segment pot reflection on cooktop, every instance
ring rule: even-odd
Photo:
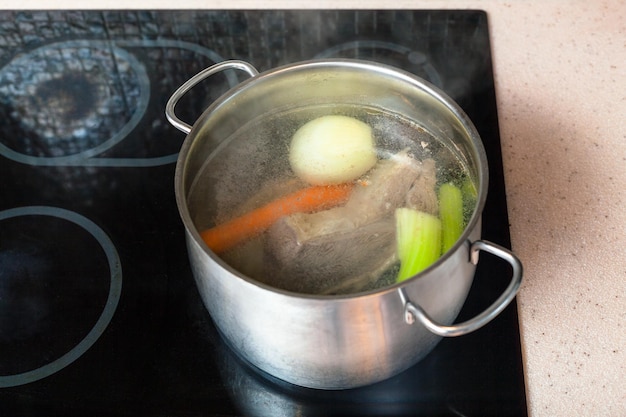
[[[121,269],[116,250],[104,232],[89,220],[75,213],[60,208],[37,206],[0,211],[0,231],[2,238],[0,249],[0,301],[0,387],[18,385],[45,377],[59,370],[82,355],[100,335],[111,319],[117,305],[121,288]]]

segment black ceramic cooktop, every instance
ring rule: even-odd
[[[261,70],[300,60],[324,57],[362,58],[394,65],[419,75],[445,90],[471,117],[484,141],[490,168],[490,186],[483,224],[483,238],[510,246],[487,18],[481,11],[360,11],[40,11],[0,12],[0,416],[346,416],[523,416],[527,415],[516,305],[510,305],[496,320],[472,334],[442,341],[424,360],[402,374],[378,384],[349,391],[319,391],[291,386],[263,375],[240,362],[222,342],[200,300],[192,279],[184,242],[184,230],[174,202],[173,177],[176,156],[184,137],[164,120],[165,101],[180,84],[205,67],[225,59],[244,59]],[[485,255],[481,258],[473,287],[458,320],[470,318],[494,301],[509,281],[508,266]],[[182,100],[176,113],[192,122],[211,101],[240,81],[241,74],[225,73],[202,84]]]

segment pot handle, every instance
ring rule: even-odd
[[[513,268],[511,282],[497,300],[484,311],[473,318],[461,323],[447,326],[436,322],[417,304],[410,301],[403,288],[399,290],[401,298],[404,304],[404,310],[405,322],[408,324],[413,324],[417,318],[428,330],[437,335],[445,337],[461,336],[472,332],[480,328],[488,323],[501,313],[515,297],[521,284],[523,269],[520,260],[512,253],[503,247],[485,240],[480,240],[473,243],[470,248],[470,260],[475,266],[478,262],[479,254],[481,250],[493,254],[509,263]]]
[[[184,122],[177,117],[175,113],[175,106],[183,95],[200,82],[212,75],[219,72],[230,69],[235,69],[243,71],[253,77],[259,74],[255,67],[245,61],[235,60],[228,60],[213,65],[201,71],[188,80],[175,91],[167,102],[165,111],[167,120],[175,127],[179,130],[187,134],[192,130],[192,126]]]

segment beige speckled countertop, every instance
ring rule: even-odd
[[[235,0],[135,0],[130,7],[137,9],[178,8],[391,8],[395,9],[466,8],[486,10],[489,16],[513,250],[524,262],[525,277],[518,299],[530,416],[626,416],[626,4],[623,0],[541,1],[417,1],[397,0],[391,3],[380,0],[319,1]],[[82,0],[21,0],[17,8],[128,8],[130,3],[119,0],[92,0],[88,5]]]

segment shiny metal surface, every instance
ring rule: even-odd
[[[402,289],[399,290],[400,296],[405,304],[405,321],[409,324],[413,324],[417,320],[432,332],[443,337],[450,337],[461,336],[477,330],[487,324],[496,317],[513,300],[519,289],[521,282],[523,271],[521,262],[516,256],[506,249],[499,245],[483,240],[477,240],[471,246],[470,255],[472,264],[478,264],[478,255],[481,250],[491,253],[510,264],[512,268],[512,277],[510,283],[498,299],[480,314],[462,323],[447,326],[436,322],[418,305],[410,301]]]
[[[340,389],[362,386],[386,379],[415,364],[433,348],[441,338],[421,323],[408,326],[405,321],[406,299],[428,312],[431,320],[446,326],[454,321],[464,302],[472,282],[476,265],[470,260],[477,249],[488,250],[485,246],[473,246],[471,242],[480,241],[481,217],[487,193],[488,170],[485,152],[477,132],[463,111],[441,91],[413,75],[384,65],[355,60],[322,60],[298,63],[268,71],[245,81],[212,104],[202,115],[191,130],[180,152],[175,179],[177,204],[185,226],[188,250],[195,280],[204,303],[215,323],[231,347],[251,364],[272,375],[297,385],[325,389]],[[346,103],[377,107],[418,121],[429,131],[439,137],[465,161],[478,187],[476,208],[464,233],[450,251],[424,272],[404,282],[378,290],[346,296],[317,296],[298,294],[275,289],[237,273],[206,247],[192,221],[193,202],[188,201],[188,194],[198,172],[214,149],[247,122],[279,109],[304,103]],[[506,294],[507,299],[515,295],[516,289]],[[521,279],[521,267],[515,281]],[[397,295],[400,290],[405,300]]]
[[[190,90],[196,85],[210,76],[219,72],[231,69],[237,69],[246,72],[252,77],[258,75],[258,71],[253,66],[246,62],[235,60],[230,60],[218,63],[209,67],[195,75],[182,85],[175,91],[167,102],[165,111],[167,120],[175,127],[186,134],[190,133],[192,126],[181,120],[175,115],[175,107],[179,100]]]

